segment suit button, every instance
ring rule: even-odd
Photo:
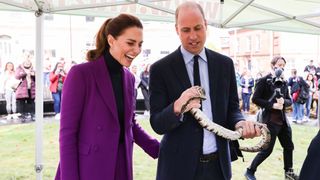
[[[97,130],[101,131],[102,129],[102,127],[101,126],[97,126]]]

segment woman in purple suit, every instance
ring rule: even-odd
[[[87,54],[88,63],[77,65],[70,70],[64,84],[64,89],[62,97],[60,133],[60,162],[57,173],[56,179],[69,180],[96,180],[100,179],[115,180],[133,180],[132,164],[133,142],[137,144],[148,154],[154,158],[158,158],[159,143],[156,139],[152,138],[136,123],[134,111],[135,104],[134,91],[134,77],[127,69],[131,64],[133,60],[141,52],[141,48],[143,36],[143,28],[141,22],[136,17],[126,14],[120,14],[119,16],[106,20],[98,32],[96,38],[96,49],[90,50]]]

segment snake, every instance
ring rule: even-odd
[[[205,92],[203,88],[199,86],[195,86],[198,92],[198,95],[191,98],[182,106],[181,111],[183,113],[190,112],[193,116],[203,128],[217,135],[229,140],[237,140],[242,138],[243,128],[244,127],[240,127],[236,129],[238,130],[233,131],[226,128],[216,123],[211,120],[198,108],[191,108],[191,109],[187,111],[187,107],[190,102],[191,101],[195,99],[205,100],[206,99]],[[270,132],[266,125],[266,124],[255,122],[253,122],[254,126],[258,126],[261,130],[261,138],[259,142],[255,145],[253,146],[247,146],[245,147],[241,146],[238,148],[242,151],[249,152],[258,152],[267,148],[269,145],[271,138]]]

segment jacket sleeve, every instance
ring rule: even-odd
[[[157,139],[153,138],[146,133],[140,126],[136,121],[134,118],[133,123],[133,134],[135,141],[135,143],[139,145],[143,150],[153,158],[158,158],[159,150],[159,143]]]
[[[18,67],[16,71],[15,76],[16,79],[20,79],[25,78],[27,74],[25,72],[21,67]]]
[[[150,109],[151,113],[150,122],[153,129],[156,133],[161,134],[165,134],[173,130],[178,127],[182,124],[181,117],[182,116],[176,116],[175,112],[174,114],[173,103],[169,98],[168,91],[169,93],[169,91],[166,86],[164,78],[162,75],[163,73],[162,69],[158,66],[161,64],[155,64],[151,66],[150,71]]]
[[[54,72],[50,72],[49,78],[51,83],[55,82],[58,78],[58,74],[57,76]]]
[[[59,139],[60,145],[60,173],[61,179],[79,180],[78,157],[78,138],[79,126],[81,118],[85,103],[84,101],[86,92],[85,91],[86,84],[85,83],[85,74],[80,71],[82,69],[72,68],[69,73],[68,77],[64,84],[64,90],[62,94],[62,98],[60,126],[60,135]]]
[[[270,102],[268,101],[270,97],[266,98],[264,96],[268,93],[266,89],[266,86],[268,86],[267,82],[265,77],[259,81],[257,82],[255,90],[252,98],[252,102],[260,107],[267,109],[271,109],[273,105],[273,102]]]

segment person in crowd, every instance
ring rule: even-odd
[[[245,177],[249,180],[256,180],[255,173],[259,165],[267,158],[269,157],[273,150],[277,136],[283,149],[283,153],[284,167],[285,177],[297,180],[298,176],[294,173],[293,168],[293,153],[294,145],[292,139],[292,131],[289,123],[285,113],[285,108],[291,106],[292,102],[290,96],[287,83],[283,77],[283,71],[286,64],[286,60],[280,56],[275,56],[271,61],[272,72],[260,79],[256,85],[254,93],[252,98],[252,102],[258,106],[265,109],[263,116],[263,122],[267,124],[267,126],[270,131],[271,139],[268,148],[261,151],[256,155],[251,164],[247,169],[245,173]]]
[[[320,132],[319,130],[317,134],[311,142],[308,148],[308,152],[306,157],[303,163],[300,173],[300,179],[303,180],[314,180],[319,178],[320,177],[320,173],[319,169],[320,165],[320,153],[319,149],[320,143]]]
[[[297,71],[296,69],[292,69],[291,72],[291,76],[288,81],[288,85],[290,88],[290,93],[292,98],[293,106],[293,122],[300,124],[302,123],[304,115],[304,108],[302,103],[298,101],[298,97],[302,86],[308,86],[307,84],[302,77],[297,75]]]
[[[150,108],[149,93],[149,76],[150,64],[146,64],[144,70],[142,71],[140,76],[141,82],[139,86],[141,89],[142,95],[143,93],[145,108],[146,108],[145,115],[149,115]]]
[[[130,67],[130,71],[131,71],[135,78],[134,95],[135,99],[137,99],[138,89],[139,84],[140,86],[141,81],[140,76],[138,74],[138,69],[137,65],[133,65]]]
[[[311,59],[309,62],[309,64],[305,66],[304,72],[308,72],[314,74],[316,73],[316,68],[313,64],[313,60]]]
[[[314,80],[314,75],[310,73],[308,73],[306,77],[306,80],[305,80],[309,87],[309,97],[305,104],[305,110],[306,108],[305,117],[303,120],[304,121],[308,121],[310,120],[310,116],[311,106],[313,95],[316,91],[316,86]]]
[[[15,74],[16,79],[20,80],[21,84],[17,87],[16,92],[17,112],[21,114],[20,118],[22,122],[27,122],[25,121],[30,120],[35,121],[35,101],[34,103],[35,97],[35,72],[32,64],[30,55],[28,55],[24,61],[17,68]]]
[[[240,84],[242,88],[241,87],[242,97],[242,103],[243,113],[244,111],[247,115],[250,111],[250,98],[252,93],[252,89],[254,86],[254,79],[251,75],[251,72],[246,69],[245,69],[241,77]]]
[[[4,72],[1,78],[1,84],[2,90],[5,96],[6,104],[6,110],[8,115],[7,116],[7,120],[16,119],[18,118],[16,112],[16,97],[15,93],[16,89],[20,84],[21,82],[15,78],[15,71],[14,64],[11,62],[6,62]]]
[[[55,119],[58,120],[60,119],[60,115],[61,99],[63,84],[65,80],[66,76],[66,73],[64,69],[64,64],[60,62],[57,62],[52,72],[50,72],[50,77],[49,75],[50,81],[50,89],[54,103]]]
[[[317,78],[318,81],[320,78],[320,62],[319,60],[316,68],[315,73],[315,74]]]
[[[64,68],[64,69],[66,73],[68,73],[72,67],[78,64],[76,61],[72,60],[71,62],[66,65],[65,63]]]
[[[242,135],[245,138],[259,136],[262,131],[250,121],[246,121],[240,111],[234,65],[231,59],[223,55],[205,48],[207,24],[202,7],[198,3],[187,1],[178,6],[175,13],[176,21],[176,31],[180,39],[182,45],[176,50],[153,64],[150,69],[150,97],[151,111],[150,122],[153,129],[156,133],[163,135],[160,148],[156,179],[159,180],[184,180],[231,179],[231,159],[228,140],[218,136],[202,128],[194,118],[188,111],[192,108],[201,108],[208,118],[221,125],[233,130],[242,127],[244,131]],[[197,86],[203,87],[206,93],[206,100],[201,103],[199,99],[189,100],[193,97],[200,95]],[[188,105],[184,106],[188,101]]]
[[[44,84],[44,88],[49,88],[50,84],[50,79],[49,75],[50,77],[51,67],[51,61],[50,57],[49,57],[45,58],[45,59],[43,63],[44,66],[43,71]]]
[[[241,79],[241,74],[239,72],[239,64],[236,62],[234,62],[235,69],[235,73],[237,86],[238,96],[240,101],[242,100],[241,91],[241,87],[240,83]]]
[[[137,144],[147,153],[154,158],[158,158],[159,146],[159,142],[146,133],[135,120],[134,109],[134,77],[127,68],[131,65],[132,61],[140,54],[143,40],[143,25],[137,17],[127,14],[121,14],[116,17],[108,19],[103,23],[96,36],[96,49],[88,51],[87,56],[88,62],[74,66],[69,72],[64,84],[62,98],[60,126],[60,162],[55,179],[67,180],[82,179],[98,180],[102,179],[115,180],[133,180],[132,158],[133,148],[133,141]]]
[[[262,71],[259,71],[256,75],[254,84],[256,85],[259,80],[264,76]]]

